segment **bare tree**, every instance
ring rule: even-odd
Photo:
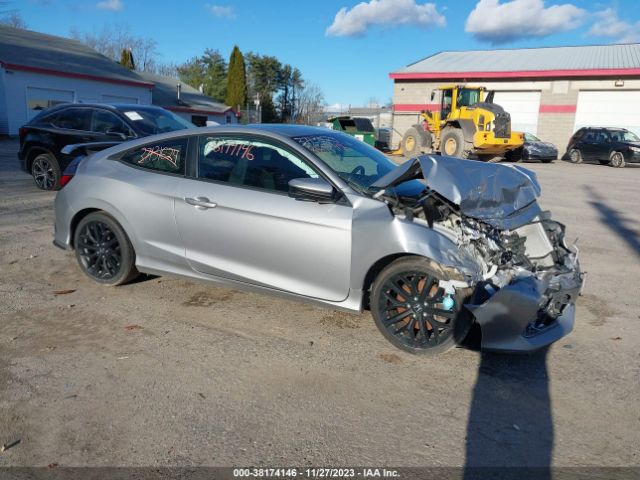
[[[0,20],[0,24],[10,26],[16,28],[22,29],[26,29],[27,26],[20,13],[16,11],[12,11],[5,16]]]
[[[154,39],[145,37],[138,37],[132,34],[129,26],[125,24],[116,24],[111,26],[105,26],[100,32],[82,32],[75,27],[71,29],[70,36],[111,59],[115,61],[119,61],[122,50],[131,50],[134,58],[137,70],[154,72],[158,54],[157,49],[157,43]]]
[[[322,91],[317,85],[311,84],[307,84],[303,89],[298,92],[297,109],[295,119],[297,123],[313,125],[322,120],[323,115],[326,104],[324,95]]]

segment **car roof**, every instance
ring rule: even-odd
[[[47,114],[68,108],[100,108],[112,110],[136,110],[134,109],[142,110],[146,109],[151,110],[162,110],[162,107],[151,105],[130,104],[124,103],[78,103],[68,102],[51,107],[46,109],[41,112]]]

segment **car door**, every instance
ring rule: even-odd
[[[193,269],[202,273],[330,301],[340,301],[348,297],[351,254],[352,207],[345,201],[327,204],[298,201],[288,196],[288,181],[294,178],[319,177],[318,173],[302,154],[276,141],[259,136],[229,135],[200,136],[198,143],[197,170],[195,177],[183,179],[175,212],[178,230],[184,243],[186,258]]]
[[[582,136],[577,145],[577,147],[580,151],[584,160],[594,160],[596,157],[598,147],[597,142],[598,134],[599,130],[590,129]]]
[[[610,135],[608,131],[603,129],[597,130],[596,140],[593,146],[591,160],[608,160],[611,147],[611,139]]]

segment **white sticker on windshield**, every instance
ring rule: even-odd
[[[143,120],[143,117],[139,115],[140,114],[134,111],[130,111],[128,112],[124,112],[127,117],[131,120],[135,121],[139,120]]]

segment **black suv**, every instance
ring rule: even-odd
[[[573,163],[581,163],[585,161],[597,161],[601,164],[608,164],[614,167],[624,167],[627,162],[640,162],[640,138],[632,132],[622,128],[603,128],[587,127],[579,129],[572,137],[567,147],[567,153],[569,160]]]
[[[67,104],[62,104],[43,111],[19,129],[20,147],[18,154],[22,169],[33,175],[36,185],[43,190],[56,190],[60,188],[60,179],[63,171],[78,153],[65,154],[61,151],[66,145],[94,143],[92,150],[104,148],[135,138],[182,129],[195,128],[191,123],[162,108],[148,105]]]

